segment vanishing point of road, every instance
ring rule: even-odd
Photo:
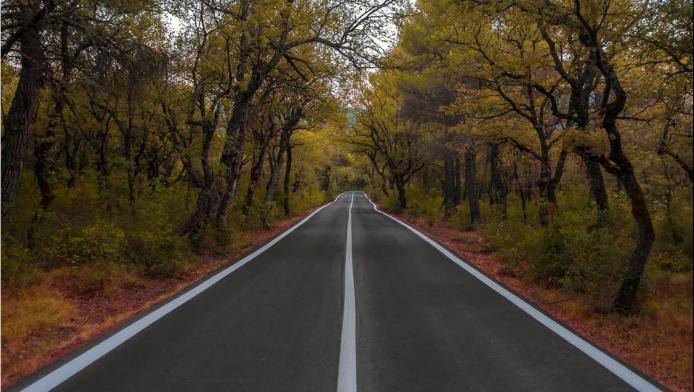
[[[634,369],[575,335],[570,329],[482,273],[424,235],[377,210],[363,192],[347,192],[263,246],[215,272],[192,287],[92,343],[37,372],[8,390],[47,391],[282,391],[351,392],[424,391],[656,391],[664,388]]]

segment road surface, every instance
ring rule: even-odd
[[[453,256],[431,240],[376,210],[362,192],[347,192],[248,257],[242,257],[185,292],[95,342],[45,368],[9,389],[73,391],[350,391],[371,392],[406,391],[606,391],[656,390],[662,387],[574,335],[568,329]]]

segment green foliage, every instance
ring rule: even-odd
[[[426,217],[429,224],[442,216],[442,209],[443,197],[439,195],[426,195],[417,187],[408,187],[406,191],[406,196],[408,200],[406,214],[412,216],[419,216]]]
[[[505,221],[495,219],[486,228],[485,236],[502,261],[517,274],[554,285],[573,293],[592,291],[605,287],[613,288],[628,260],[632,245],[629,233],[608,228],[590,228],[596,223],[596,216],[590,207],[575,190],[569,190],[562,198],[562,207],[553,214],[551,224],[547,227],[523,224],[522,220],[512,219]]]
[[[167,204],[175,204],[171,191],[162,187],[151,193],[150,198],[142,201],[135,216],[126,226],[126,232],[123,250],[123,256],[133,264],[141,267],[148,273],[153,274],[170,275],[184,268],[191,260],[191,255],[189,243],[186,238],[172,235],[174,228],[171,221],[170,212]]]
[[[16,288],[34,283],[40,279],[43,274],[35,266],[33,262],[33,258],[30,251],[21,245],[15,238],[8,234],[2,236],[2,262],[0,262],[3,287]]]
[[[660,268],[670,270],[674,272],[691,271],[693,267],[693,260],[694,256],[692,247],[693,239],[693,218],[691,199],[691,185],[689,188],[681,189],[676,193],[670,203],[670,212],[665,202],[654,202],[653,215],[654,226],[656,233],[656,240],[652,251],[651,258]]]
[[[549,227],[541,227],[533,222],[524,224],[515,203],[510,203],[509,220],[494,218],[485,226],[484,237],[489,245],[511,273],[556,287],[571,294],[590,293],[607,308],[618,288],[634,247],[633,233],[635,229],[630,217],[630,206],[625,194],[616,194],[611,197],[611,209],[608,221],[600,229],[596,225],[597,217],[593,206],[579,187],[572,187],[559,194],[559,208],[553,213]],[[692,271],[692,257],[686,254],[687,242],[677,244],[667,233],[672,231],[672,225],[677,225],[677,230],[686,232],[684,225],[691,221],[691,208],[686,204],[681,204],[682,214],[669,222],[662,209],[656,209],[654,214],[658,235],[655,248],[650,257],[647,275],[656,275],[663,270]],[[649,284],[653,279],[644,279],[643,293],[649,292]]]
[[[468,231],[474,229],[474,225],[472,222],[471,217],[470,210],[465,204],[456,206],[456,211],[449,217],[449,221],[452,227],[461,230]]]
[[[391,191],[388,195],[383,196],[381,202],[381,209],[388,212],[395,214],[399,214],[402,209],[400,203],[398,199],[397,193]]]
[[[321,190],[318,185],[313,185],[313,186],[301,189],[296,192],[290,194],[290,210],[294,213],[301,213],[311,208],[322,204],[326,202],[330,202],[334,197],[333,195]],[[282,203],[281,205],[279,200],[277,200],[277,211],[283,211]]]
[[[119,261],[125,242],[125,232],[111,221],[98,217],[94,223],[78,228],[71,226],[63,226],[53,239],[56,248],[48,249],[51,255],[73,265],[80,265],[88,263],[94,263],[107,264]]]
[[[38,221],[32,222],[36,208],[35,199],[27,196],[36,191],[33,179],[25,178],[18,203],[27,205],[22,213],[13,214],[11,219],[4,222],[2,240],[3,257],[2,262],[2,282],[15,286],[36,282],[38,271],[58,266],[86,267],[98,266],[88,278],[94,288],[102,288],[109,278],[109,271],[117,266],[132,266],[143,273],[158,275],[170,275],[180,270],[193,261],[187,238],[174,235],[174,227],[182,223],[189,213],[185,206],[185,193],[175,187],[168,187],[155,183],[142,188],[140,198],[132,206],[127,197],[128,187],[119,178],[125,178],[121,172],[115,171],[112,177],[113,183],[107,194],[100,189],[96,172],[85,172],[72,187],[55,187],[56,198],[49,213],[42,212]],[[29,247],[31,234],[33,246]],[[34,175],[29,172],[25,177]]]

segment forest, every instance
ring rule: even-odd
[[[492,260],[499,275],[526,288],[556,295],[574,316],[627,334],[606,333],[616,346],[645,351],[648,365],[634,365],[674,390],[692,388],[693,218],[693,13],[691,0],[360,0],[345,2],[329,0],[143,0],[6,0],[2,6],[2,386],[10,385],[46,363],[51,355],[89,339],[176,290],[210,271],[213,265],[262,242],[269,235],[347,190],[363,190],[383,209],[446,242],[467,234],[474,239],[466,250]],[[126,291],[142,293],[138,300],[96,315],[94,305],[123,300]]]

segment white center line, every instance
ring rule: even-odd
[[[348,214],[348,221],[346,245],[344,308],[342,329],[337,392],[353,392],[357,391],[356,363],[356,349],[355,292],[353,268],[352,251],[351,211],[354,200],[354,192],[352,192],[352,198]]]

